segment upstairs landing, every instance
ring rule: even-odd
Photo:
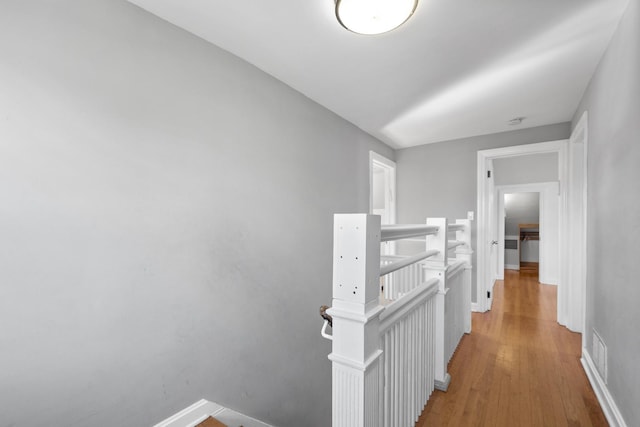
[[[435,390],[415,427],[440,426],[521,426],[609,426],[580,362],[581,350],[581,334],[573,333],[556,322],[557,287],[538,283],[537,276],[506,269],[505,280],[496,282],[492,310],[485,313],[472,313],[473,333],[464,336],[449,366],[449,371],[453,379],[446,394]]]

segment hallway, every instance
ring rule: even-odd
[[[580,363],[581,334],[571,332],[556,323],[556,306],[557,290],[555,286],[539,285],[536,274],[521,273],[513,270],[505,270],[505,281],[496,281],[492,311],[485,313],[473,313],[472,334],[464,337],[449,366],[452,381],[447,392],[434,391],[416,427],[442,426],[608,426],[607,422]]]

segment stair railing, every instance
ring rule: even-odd
[[[321,309],[324,320],[322,335],[333,340],[330,358],[332,362],[332,426],[337,427],[406,426],[416,422],[434,387],[445,389],[450,379],[446,367],[463,333],[471,330],[470,282],[471,276],[470,222],[463,219],[450,226],[446,219],[428,219],[426,225],[380,226],[380,216],[361,214],[338,214],[334,220],[333,307]],[[380,242],[426,236],[426,251],[411,256],[380,259]],[[396,289],[380,291],[380,276],[394,275],[390,281]],[[325,333],[330,319],[332,324],[332,336]],[[449,233],[456,233],[455,240],[449,240]],[[456,257],[449,259],[449,253],[454,251]]]

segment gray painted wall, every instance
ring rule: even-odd
[[[320,337],[318,307],[331,299],[332,214],[336,212],[367,212],[369,148],[393,160],[394,152],[330,112],[247,63],[121,0],[6,1],[0,5],[0,394],[0,426],[150,426],[203,397],[279,426],[330,426],[330,343]]]
[[[617,31],[591,82],[572,122],[576,124],[584,111],[588,111],[588,207],[586,325],[587,351],[591,352],[594,327],[608,347],[608,387],[627,424],[631,426],[640,426],[640,370],[638,366],[640,351],[640,340],[637,328],[640,321],[638,306],[640,295],[639,277],[640,205],[639,191],[640,173],[640,147],[638,143],[640,131],[640,1],[631,0]]]
[[[532,183],[551,182],[558,181],[558,153],[544,153],[542,154],[534,154],[497,159],[493,160],[494,176],[494,181],[495,185],[516,185]]]
[[[476,211],[477,201],[477,150],[497,148],[564,139],[570,136],[570,123],[552,125],[438,143],[435,143],[396,151],[398,200],[397,205],[398,223],[423,223],[427,217],[465,218],[468,211]],[[400,250],[411,251],[420,250],[413,245],[403,245]],[[476,231],[474,221],[472,227],[472,242],[475,249]],[[476,301],[476,277],[473,273],[473,300]],[[476,269],[476,259],[474,253],[473,262]]]

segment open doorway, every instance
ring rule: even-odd
[[[370,214],[381,215],[381,224],[395,224],[396,220],[396,163],[372,151],[370,151]],[[381,248],[381,255],[391,255],[395,254],[395,242],[383,242]]]
[[[504,219],[500,212],[501,198],[497,187],[513,185],[532,185],[536,182],[541,184],[555,182],[555,198],[548,199],[556,206],[555,216],[558,227],[567,211],[559,208],[566,196],[566,188],[558,185],[564,171],[567,140],[540,143],[478,151],[477,183],[478,187],[478,217],[476,250],[477,254],[477,271],[476,290],[477,300],[473,307],[475,311],[483,312],[491,309],[491,292],[494,282],[504,276],[504,229],[498,222]],[[558,268],[545,271],[545,264],[550,267],[552,262],[558,264],[562,255],[557,249],[554,256],[545,257],[546,261],[541,263],[539,280],[548,283],[558,284]],[[544,226],[541,224],[541,254],[544,254]],[[546,166],[542,168],[531,165],[539,161]],[[560,231],[557,227],[554,232],[549,230],[550,237],[554,233],[558,236]],[[541,191],[528,188],[520,191]],[[547,197],[541,197],[542,206]],[[540,223],[544,222],[544,216],[541,215]]]
[[[519,246],[519,268],[520,272],[529,276],[533,276],[539,280],[539,265],[540,261],[539,236],[539,223],[522,223],[518,225],[519,232],[518,236]]]
[[[498,230],[498,251],[497,280],[504,280],[504,269],[522,269],[522,262],[531,269],[537,269],[538,282],[551,285],[558,285],[560,273],[560,205],[559,186],[558,182],[543,182],[538,183],[515,185],[500,185],[496,187]],[[507,245],[514,245],[513,239],[517,245],[516,251],[507,249]]]
[[[381,216],[381,224],[394,224],[396,215],[395,198],[396,163],[372,151],[370,153],[370,213]]]
[[[548,153],[557,153],[558,185],[554,191],[558,201],[559,225],[555,232],[559,240],[558,254],[554,258],[558,265],[558,274],[553,283],[558,283],[558,296],[557,319],[559,323],[576,332],[584,332],[584,315],[586,278],[586,186],[587,116],[585,112],[572,132],[570,140],[555,141],[478,151],[477,184],[478,191],[477,240],[476,248],[477,260],[476,302],[472,305],[475,311],[488,311],[491,306],[489,297],[485,297],[485,293],[492,288],[494,280],[501,273],[501,269],[494,269],[502,258],[493,256],[492,246],[494,241],[499,245],[505,242],[491,231],[500,228],[492,225],[497,221],[492,213],[494,184],[488,177],[493,176],[493,160],[512,157]],[[543,229],[544,216],[541,214],[540,249],[542,255],[546,234],[552,232]],[[540,281],[543,281],[544,265],[540,264]],[[542,196],[540,204],[545,204]]]
[[[504,233],[505,237],[504,248],[504,269],[517,270],[528,275],[538,277],[540,257],[539,238],[540,232],[539,228],[540,216],[540,192],[523,192],[521,193],[507,193],[503,194],[504,212]]]

